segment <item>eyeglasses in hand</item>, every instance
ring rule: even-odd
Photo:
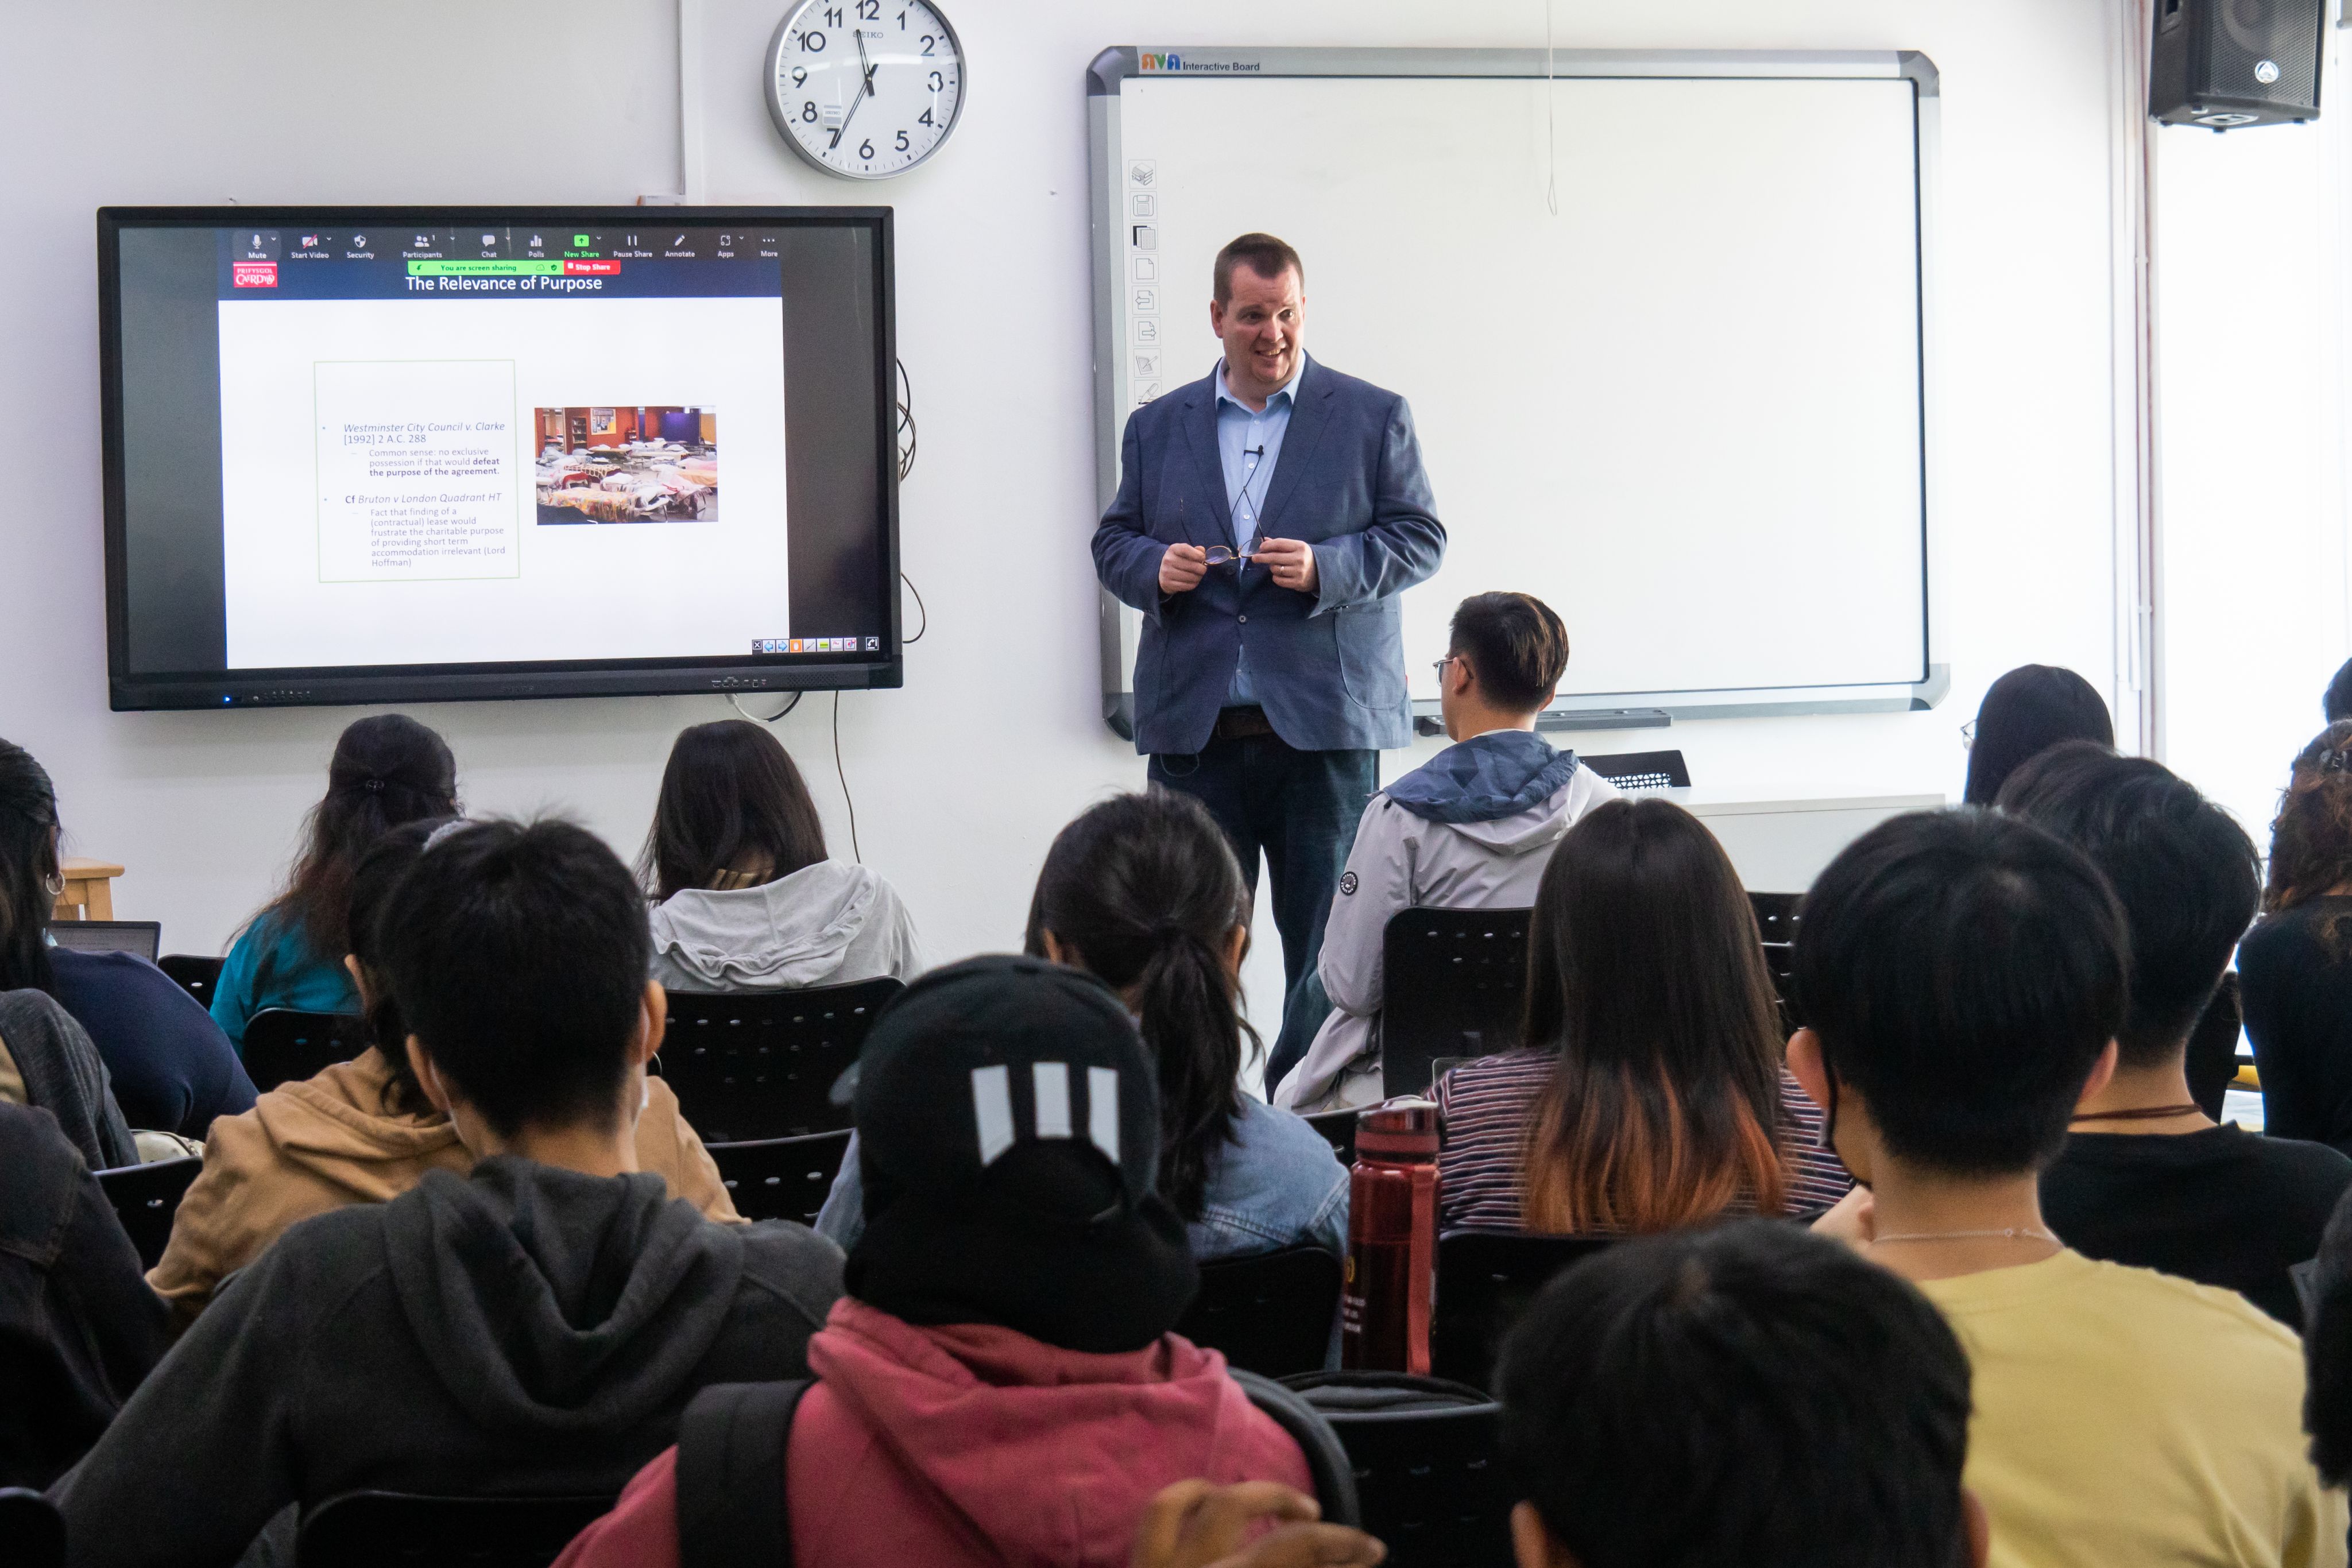
[[[1213,566],[1254,559],[1255,556],[1237,550],[1232,547],[1223,545],[1207,547],[1204,553],[1206,565]]]

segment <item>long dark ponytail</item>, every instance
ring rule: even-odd
[[[327,791],[310,814],[303,829],[304,845],[283,891],[255,917],[271,917],[300,931],[311,952],[329,963],[346,949],[352,883],[361,855],[390,829],[409,821],[457,815],[454,757],[439,734],[404,715],[386,714],[358,719],[341,732],[330,764]]]
[[[1158,1065],[1161,1111],[1160,1192],[1189,1222],[1201,1217],[1212,1162],[1234,1134],[1244,1038],[1255,1051],[1260,1039],[1239,1012],[1239,976],[1226,958],[1234,930],[1246,924],[1251,908],[1245,883],[1226,838],[1202,806],[1186,795],[1157,790],[1115,797],[1087,810],[1061,831],[1048,852],[1028,916],[1027,952],[1044,957],[1045,934],[1051,934],[1067,959],[1117,988],[1127,999]]]
[[[20,747],[0,739],[0,989],[50,989],[55,977],[46,941],[56,897],[51,883],[60,873],[56,852],[58,817],[52,781],[37,759]]]

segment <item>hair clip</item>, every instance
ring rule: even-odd
[[[386,786],[384,780],[377,777],[369,777],[362,780],[362,787],[372,793],[382,793]]]
[[[458,818],[445,823],[430,833],[420,853],[428,853],[455,833],[473,824],[467,819]]]

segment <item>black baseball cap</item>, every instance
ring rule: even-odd
[[[1198,1287],[1183,1222],[1155,1187],[1160,1138],[1157,1070],[1120,998],[1096,977],[1029,956],[970,959],[926,975],[885,1008],[861,1051],[854,1100],[864,1191],[865,1231],[849,1254],[845,1281],[851,1295],[913,1323],[994,1322],[1058,1347],[1100,1354],[1141,1349],[1172,1327]]]

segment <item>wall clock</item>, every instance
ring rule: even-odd
[[[786,142],[803,159],[824,172],[849,179],[883,179],[904,172],[937,152],[955,127],[964,100],[964,61],[959,40],[946,18],[929,0],[803,0],[781,22],[766,54],[764,89],[769,110]]]

